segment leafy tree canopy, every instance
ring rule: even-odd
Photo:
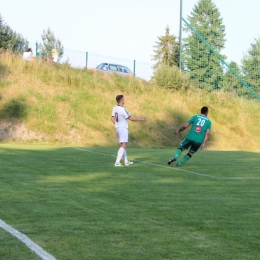
[[[256,39],[255,39],[254,43],[252,43],[250,49],[249,49],[247,54],[243,57],[242,62],[242,69],[245,79],[245,80],[253,90],[255,90],[259,95],[260,93],[260,38]]]
[[[199,38],[196,33],[192,31],[185,25],[185,31],[189,32],[188,37],[184,39],[183,57],[185,70],[189,71],[191,79],[199,84],[200,87],[210,90],[217,89],[219,88],[223,79],[223,68],[220,61],[210,49]],[[224,48],[225,38],[225,27],[219,11],[215,4],[210,0],[200,0],[194,7],[190,16],[188,16],[188,22],[212,47],[218,54]],[[220,55],[224,59],[225,55]]]
[[[17,33],[11,29],[11,27],[6,24],[3,19],[1,15],[0,16],[0,49],[6,50],[10,50],[14,52],[18,52],[21,53],[25,51],[28,47],[28,42],[22,35]]]
[[[243,88],[243,85],[241,81],[229,70],[228,69],[224,75],[223,80],[221,84],[221,89],[228,91],[233,91],[233,90],[237,91],[241,88]],[[243,78],[240,67],[238,66],[236,62],[232,61],[231,61],[229,65],[236,73],[236,74],[242,78]]]
[[[167,26],[165,30],[165,35],[157,37],[158,39],[155,46],[152,47],[156,48],[154,50],[155,55],[152,56],[152,60],[156,61],[156,63],[154,66],[154,70],[156,70],[162,65],[174,66],[172,65],[178,66],[179,60],[179,42],[177,41],[175,36],[170,34],[170,28]]]
[[[58,53],[59,59],[60,60],[64,53],[64,48],[60,40],[56,38],[53,32],[52,32],[49,27],[46,31],[44,29],[42,36],[41,34],[42,41],[43,42],[39,44],[39,50],[42,57],[49,59],[51,59],[52,55],[52,50],[55,49],[56,49]]]

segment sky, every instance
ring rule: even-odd
[[[97,54],[101,57],[118,57],[127,60],[134,60],[152,64],[151,58],[154,53],[154,47],[158,36],[164,35],[166,26],[170,26],[170,33],[179,36],[180,6],[180,0],[133,0],[129,1],[115,0],[40,0],[0,0],[0,13],[5,22],[14,30],[18,33],[22,34],[30,43],[31,47],[35,48],[35,41],[40,42],[43,31],[49,27],[57,38],[61,40],[65,50],[65,54],[71,60],[74,58],[79,57],[85,61],[82,57],[83,53],[87,52]],[[225,49],[221,52],[226,55],[228,62],[234,61],[240,64],[242,58],[256,38],[260,37],[260,20],[258,16],[260,9],[260,0],[213,0],[220,12],[223,22],[226,27],[226,40]],[[182,12],[185,19],[191,14],[192,9],[199,0],[182,0],[183,4],[183,8]]]

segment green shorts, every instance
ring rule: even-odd
[[[188,150],[192,153],[193,153],[197,152],[200,147],[202,143],[197,142],[193,140],[185,138],[180,144],[180,148],[184,149],[188,149],[190,146],[190,150]]]

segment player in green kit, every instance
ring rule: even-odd
[[[191,158],[195,152],[197,152],[199,148],[203,149],[208,139],[210,133],[211,125],[211,121],[207,118],[208,112],[209,112],[208,107],[205,106],[201,108],[201,114],[197,115],[195,115],[185,124],[178,130],[175,133],[176,135],[191,125],[193,125],[192,126],[189,132],[185,138],[180,144],[180,146],[176,151],[173,158],[168,161],[169,166],[172,162],[176,161],[181,154],[184,150],[190,148],[189,152],[183,158],[178,164],[177,162],[177,166],[180,166]]]

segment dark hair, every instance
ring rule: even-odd
[[[27,52],[32,52],[32,49],[30,48],[25,51]]]
[[[122,95],[117,95],[116,98],[117,103],[121,102],[119,101],[125,96]]]
[[[201,108],[201,114],[206,114],[208,112],[208,108],[209,107],[205,106]]]

